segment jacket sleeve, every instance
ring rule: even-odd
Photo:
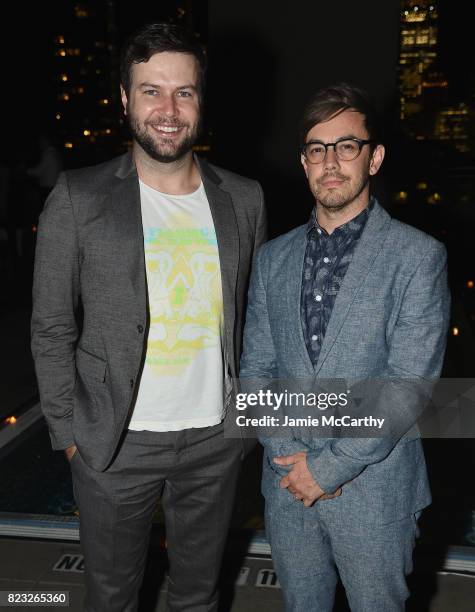
[[[241,360],[240,378],[265,379],[277,377],[276,359],[267,309],[266,291],[262,276],[261,264],[263,249],[260,249],[255,256],[251,274],[246,315],[246,321],[244,329],[243,352]]]
[[[31,327],[32,333],[32,350],[39,387],[41,406],[49,428],[53,449],[57,450],[66,448],[74,444],[71,428],[73,405],[73,393],[76,375],[75,364],[75,348],[78,337],[78,328],[75,316],[78,304],[79,288],[79,252],[76,226],[71,203],[66,175],[62,174],[47,201],[39,222],[35,259],[33,290],[33,307]]]
[[[340,486],[354,478],[367,466],[383,460],[391,451],[399,440],[414,424],[427,403],[431,388],[440,374],[444,355],[449,318],[450,298],[447,282],[446,248],[439,243],[433,243],[417,267],[406,288],[398,318],[389,342],[389,357],[384,377],[385,381],[375,398],[370,412],[376,416],[386,416],[391,424],[388,436],[369,438],[345,438],[335,439],[322,450],[309,452],[307,458],[308,466],[315,480],[326,493],[332,493]]]
[[[241,391],[247,393],[265,389],[270,382],[278,377],[278,371],[276,355],[269,318],[267,306],[267,293],[263,260],[269,255],[265,247],[260,249],[254,260],[250,283],[244,335],[243,354],[241,359],[240,386]],[[288,468],[278,466],[271,461],[273,457],[292,454],[308,448],[303,442],[289,437],[281,438],[259,435],[259,440],[264,447],[272,469],[283,476],[288,472]]]

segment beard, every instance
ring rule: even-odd
[[[171,163],[176,161],[181,158],[190,151],[198,139],[201,129],[201,119],[199,118],[184,138],[178,142],[173,139],[164,137],[160,137],[160,141],[152,136],[147,130],[147,125],[161,125],[170,127],[187,128],[188,124],[181,123],[177,120],[166,119],[159,118],[157,121],[140,123],[133,115],[127,114],[128,125],[134,139],[151,158],[162,163]]]
[[[331,211],[337,211],[342,210],[356,200],[363,191],[369,182],[369,172],[363,172],[356,180],[356,184],[352,187],[347,176],[337,173],[330,173],[322,177],[316,181],[313,192],[316,199],[324,209]],[[331,178],[344,181],[339,187],[328,190],[322,184],[326,181]]]

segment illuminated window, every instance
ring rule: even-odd
[[[433,205],[440,203],[442,199],[442,196],[438,193],[436,192],[432,194],[427,198],[427,203]]]
[[[75,6],[75,15],[78,19],[85,18],[89,17],[89,12],[85,6],[79,4]]]
[[[60,49],[55,52],[55,55],[58,56],[65,57],[66,55],[69,56],[80,56],[80,49],[78,48],[68,48],[66,49]]]
[[[60,80],[64,82],[67,82],[68,80],[68,76],[65,74],[61,74],[60,76]]]
[[[400,203],[404,203],[407,201],[408,197],[408,193],[405,191],[401,191],[396,194],[394,199],[398,202]]]
[[[109,100],[106,98],[99,100],[99,104],[102,105],[107,105],[109,104]]]
[[[413,22],[420,22],[424,21],[425,17],[424,13],[411,13],[413,14],[409,14],[406,18],[407,21],[412,23]]]
[[[55,116],[56,119],[59,120],[61,119],[61,114],[59,113],[58,112]]]
[[[73,143],[69,142],[65,142],[64,145],[64,147],[68,149],[72,149],[73,147]]]
[[[59,100],[64,101],[69,101],[70,97],[68,93],[62,92],[58,97]]]
[[[87,129],[86,128],[83,132],[84,136],[89,136],[91,135],[91,131]]]
[[[60,35],[56,37],[55,42],[58,44],[64,44],[65,42],[65,38],[61,35]]]

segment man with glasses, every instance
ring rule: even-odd
[[[375,112],[363,91],[343,84],[318,91],[304,113],[301,135],[301,161],[316,203],[308,223],[262,246],[255,260],[250,287],[240,378],[265,380],[276,379],[312,381],[321,384],[324,380],[367,381],[371,398],[369,415],[385,414],[391,424],[390,435],[364,434],[359,437],[317,437],[315,432],[293,429],[279,437],[260,437],[265,449],[262,487],[266,502],[266,528],[277,573],[284,595],[287,610],[294,612],[331,612],[337,577],[342,579],[351,609],[360,612],[402,612],[408,593],[405,576],[410,572],[419,512],[431,502],[422,446],[418,435],[406,435],[427,396],[423,392],[425,383],[440,376],[449,314],[445,247],[431,237],[390,217],[370,193],[370,177],[378,173],[385,151],[379,135]],[[385,381],[379,392],[374,392],[376,379]],[[359,410],[357,403],[349,404],[348,413]],[[315,408],[312,416],[322,417]]]

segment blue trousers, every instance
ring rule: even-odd
[[[350,607],[353,612],[403,612],[409,593],[405,578],[412,570],[412,556],[417,530],[417,521],[414,514],[399,521],[382,525],[369,524],[364,517],[350,516],[338,499],[321,501],[307,509],[286,490],[281,490],[276,496],[266,500],[266,532],[271,545],[274,566],[283,591],[286,612],[331,612],[333,608],[335,589],[339,575],[344,586]]]

